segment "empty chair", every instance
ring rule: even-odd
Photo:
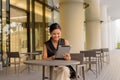
[[[80,64],[79,65],[82,71],[82,74],[83,80],[85,80],[85,78],[84,67],[85,65],[83,63],[83,53],[79,54],[81,53],[71,53],[70,56],[71,54],[71,58],[72,60],[76,60],[80,61]]]
[[[35,60],[40,59],[40,55],[42,54],[42,51],[35,51],[33,52],[21,53],[27,55],[26,58],[26,60]],[[22,73],[23,71],[28,70],[29,73],[31,69],[32,71],[33,69],[33,66],[27,66],[19,72]],[[38,56],[38,57],[37,58],[37,56]],[[32,68],[31,68],[31,67],[32,67]]]
[[[6,71],[7,71],[8,66],[14,65],[15,69],[15,74],[17,70],[17,64],[18,66],[18,71],[19,73],[20,65],[20,58],[21,60],[19,53],[20,52],[7,52],[7,56],[8,58],[7,62]]]
[[[102,71],[103,61],[103,57],[102,56],[103,54],[101,49],[93,49],[91,50],[95,51],[97,59],[99,66],[98,65],[99,69],[99,74],[100,72],[100,66]]]
[[[95,50],[86,50],[84,51],[80,51],[81,54],[82,52],[84,56],[84,60],[83,63],[87,65],[88,63],[89,67],[87,70],[88,72],[89,70],[96,74],[96,78],[97,77],[100,70],[99,65],[99,55],[98,57]],[[91,65],[94,64],[95,64],[95,71],[93,70]]]
[[[110,61],[109,49],[107,48],[101,48],[103,55],[103,62],[105,63],[109,63]]]

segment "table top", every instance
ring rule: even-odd
[[[80,61],[72,60],[27,60],[29,61],[24,61],[25,64],[33,65],[37,65],[50,66],[62,66],[71,65],[75,65],[80,64]]]

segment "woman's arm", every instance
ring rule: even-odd
[[[42,59],[45,60],[47,59],[47,52],[46,45],[44,43],[43,48]]]
[[[44,43],[43,48],[42,59],[45,60],[51,60],[55,58],[55,56],[48,57],[47,53],[47,49],[45,44]]]

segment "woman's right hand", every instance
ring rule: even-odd
[[[71,58],[70,54],[68,53],[64,54],[63,53],[63,58],[66,60],[70,60]]]
[[[55,55],[50,57],[52,61],[54,58],[55,60]]]

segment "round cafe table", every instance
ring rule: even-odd
[[[24,64],[29,65],[39,65],[43,67],[42,74],[43,72],[43,75],[42,80],[45,80],[45,66],[49,66],[50,68],[50,80],[52,80],[52,76],[53,72],[52,74],[53,70],[53,67],[56,66],[63,66],[72,65],[76,65],[76,74],[78,74],[77,65],[80,64],[80,61],[72,60],[27,60],[29,61],[25,61]],[[75,79],[77,80],[77,78]]]

